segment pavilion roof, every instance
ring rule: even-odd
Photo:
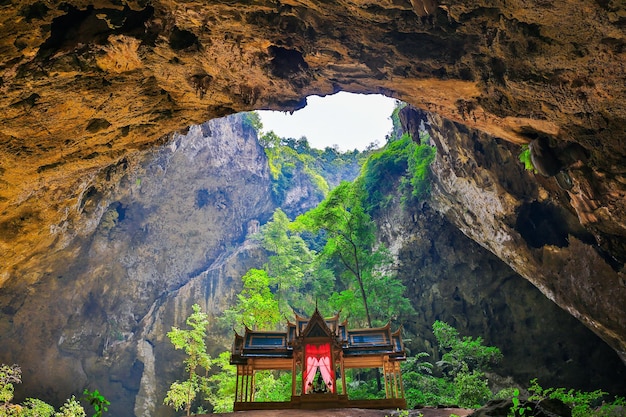
[[[382,327],[347,330],[346,322],[339,323],[339,314],[330,318],[323,318],[317,309],[309,319],[295,314],[295,323],[287,322],[287,331],[264,331],[252,330],[246,327],[244,335],[235,334],[231,358],[231,363],[245,363],[247,358],[292,358],[294,347],[297,348],[310,339],[327,339],[333,344],[343,350],[345,356],[359,357],[357,356],[387,355],[397,360],[402,360],[406,357],[400,329],[392,333],[390,323]]]

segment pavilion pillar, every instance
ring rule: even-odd
[[[404,391],[402,381],[401,379],[400,364],[398,361],[390,361],[386,357],[383,363],[383,367],[385,378],[385,384],[386,398],[404,398]]]
[[[254,401],[254,373],[255,375],[254,367],[246,364],[247,365],[237,365],[236,389],[235,396],[236,402],[250,402]]]
[[[342,383],[342,395],[346,395],[347,397],[347,389],[346,378],[344,362],[343,352],[340,352],[340,368]]]

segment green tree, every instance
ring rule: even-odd
[[[227,325],[237,327],[243,325],[253,329],[274,329],[281,318],[278,303],[270,289],[270,278],[265,270],[257,269],[251,269],[242,277],[243,285],[243,289],[237,296],[237,303],[231,308],[226,310],[222,319]]]
[[[236,386],[236,366],[230,363],[230,352],[226,351],[221,353],[218,357],[212,360],[212,367],[218,371],[215,374],[209,377],[210,388],[206,399],[212,404],[214,412],[224,413],[233,411],[233,400],[235,396]]]
[[[438,320],[433,323],[433,332],[436,339],[443,354],[441,360],[437,364],[445,369],[449,374],[453,376],[464,369],[468,371],[476,370],[480,371],[488,369],[492,364],[496,364],[502,357],[500,350],[496,347],[488,346],[484,346],[482,338],[478,337],[475,339],[469,336],[461,337],[455,328],[444,322]]]
[[[263,148],[267,149],[268,148],[276,148],[280,146],[281,144],[281,139],[275,132],[271,131],[266,133],[259,138],[259,142]]]
[[[314,231],[324,230],[329,235],[323,252],[325,256],[338,259],[345,268],[356,280],[361,296],[368,326],[372,328],[372,317],[370,313],[367,296],[363,279],[366,269],[374,266],[367,263],[375,240],[374,231],[374,226],[369,216],[364,210],[359,200],[356,196],[352,184],[344,181],[329,194],[327,198],[316,207],[297,219],[308,229]]]
[[[351,303],[357,295],[362,304],[362,315],[357,315],[358,311],[352,304],[350,312],[353,318],[363,318],[368,327],[373,327],[375,320],[386,321],[401,314],[412,311],[410,304],[404,296],[404,285],[392,274],[393,258],[383,244],[376,244],[375,224],[362,207],[362,196],[359,192],[360,188],[348,182],[343,182],[332,191],[326,199],[315,208],[297,218],[295,222],[298,229],[325,233],[326,239],[321,255],[332,264],[339,275],[350,277],[356,288],[349,284],[337,295],[331,296],[331,303]]]
[[[257,112],[253,111],[249,112],[243,113],[243,122],[244,126],[249,126],[254,129],[257,133],[257,134],[260,133],[263,128],[262,122],[260,116]]]
[[[188,416],[190,415],[191,406],[196,397],[198,392],[206,389],[207,383],[207,376],[211,363],[211,357],[207,354],[205,341],[207,327],[209,322],[207,313],[202,312],[198,304],[192,305],[193,313],[186,319],[186,323],[189,329],[180,329],[173,326],[171,331],[166,334],[176,349],[183,349],[188,357],[184,360],[185,370],[189,378],[181,382],[177,381],[172,384],[164,400],[165,404],[171,406],[177,411],[184,408]],[[200,368],[205,370],[205,376],[198,375],[197,372]]]
[[[262,246],[271,254],[265,267],[270,279],[270,284],[276,288],[275,292],[281,313],[286,315],[291,313],[291,307],[301,307],[303,293],[296,290],[302,287],[305,276],[310,276],[314,258],[314,254],[310,251],[303,239],[290,231],[290,221],[283,211],[278,209],[274,212],[272,220],[262,227],[261,234]]]

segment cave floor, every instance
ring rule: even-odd
[[[311,417],[315,416],[334,417],[376,417],[397,416],[399,413],[395,410],[384,410],[348,408],[344,409],[303,410],[299,409],[277,410],[260,410],[242,411],[230,413],[221,413],[211,414],[211,416],[229,416],[234,417],[238,416],[251,417]],[[417,410],[410,410],[409,417],[417,417],[421,411],[423,417],[449,417],[452,413],[459,417],[465,417],[470,415],[474,410],[470,409],[456,408],[433,408],[427,407]]]

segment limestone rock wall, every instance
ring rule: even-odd
[[[626,331],[626,316],[623,311],[626,300],[623,264],[597,227],[589,225],[576,209],[578,185],[593,182],[594,170],[585,163],[561,171],[575,186],[565,191],[555,178],[544,178],[539,174],[525,171],[517,159],[518,148],[430,113],[426,118],[433,134],[433,143],[437,148],[437,160],[432,166],[435,179],[433,198],[433,207],[448,218],[465,234],[495,254],[536,287],[547,297],[599,335],[626,361],[626,346],[620,335]]]
[[[137,154],[112,168],[97,181],[93,181],[83,197],[82,217],[85,237],[75,239],[64,250],[48,253],[33,270],[47,277],[30,287],[16,276],[0,293],[0,362],[22,364],[24,388],[28,395],[60,402],[72,392],[81,392],[84,387],[97,388],[113,402],[111,413],[127,416],[134,406],[138,415],[151,415],[162,405],[165,385],[180,377],[172,361],[163,359],[174,351],[166,335],[172,325],[183,325],[193,303],[197,302],[207,311],[219,314],[237,289],[242,274],[263,259],[254,245],[241,245],[247,235],[271,216],[274,206],[271,196],[267,160],[253,130],[242,123],[241,116],[232,116],[192,127],[186,136],[175,135],[161,148]]]
[[[417,314],[402,325],[411,336],[407,344],[413,353],[426,351],[434,362],[441,358],[432,330],[434,320],[442,320],[452,325],[463,335],[481,336],[487,345],[500,347],[504,359],[493,369],[496,373],[525,387],[532,378],[537,378],[542,386],[567,387],[590,391],[601,388],[612,393],[626,392],[626,368],[616,353],[596,335],[546,297],[536,288],[490,252],[468,238],[454,225],[427,203],[411,207],[403,207],[397,196],[394,204],[390,205],[391,209],[380,214],[378,220],[382,239],[392,248],[397,260],[398,277],[403,281]]]

